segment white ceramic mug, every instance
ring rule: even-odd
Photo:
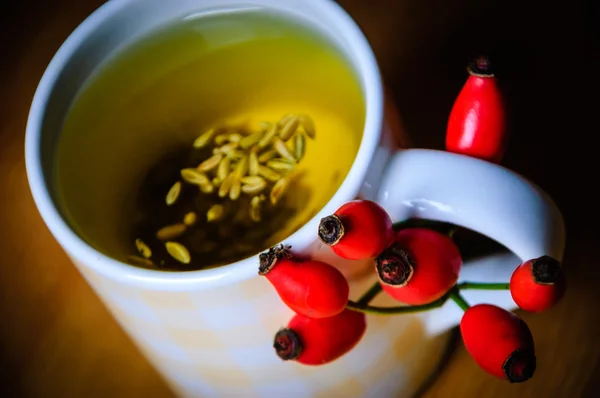
[[[167,21],[219,7],[249,6],[274,8],[310,21],[331,38],[352,63],[359,77],[366,104],[366,120],[361,145],[350,172],[338,191],[320,212],[284,242],[312,257],[330,260],[351,277],[351,293],[354,298],[372,283],[372,276],[351,275],[351,270],[365,265],[336,259],[329,248],[316,240],[319,219],[330,214],[344,203],[359,196],[380,202],[396,222],[413,217],[451,222],[482,233],[509,248],[508,252],[464,264],[460,279],[506,282],[518,262],[546,254],[562,260],[565,235],[562,217],[550,198],[532,183],[502,167],[471,158],[434,150],[396,149],[391,138],[394,109],[386,104],[376,61],[368,43],[356,24],[334,1],[325,0],[109,0],[78,27],[59,50],[43,75],[31,107],[26,134],[26,163],[29,182],[37,206],[49,229],[111,312],[179,396],[192,397],[383,397],[412,395],[433,370],[445,349],[449,328],[457,324],[462,312],[451,303],[428,313],[397,316],[368,316],[368,330],[357,348],[333,363],[319,367],[307,367],[291,362],[282,362],[271,347],[274,334],[292,316],[265,279],[258,276],[256,256],[224,267],[190,272],[166,272],[137,268],[103,255],[78,237],[56,210],[52,188],[53,151],[67,110],[76,93],[97,66],[117,48]],[[509,308],[516,308],[507,291],[464,293],[471,304],[487,301]],[[390,302],[380,296],[382,305]]]

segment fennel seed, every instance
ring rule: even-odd
[[[235,160],[238,160],[246,156],[246,152],[238,149],[233,149],[226,155]]]
[[[230,143],[220,146],[218,149],[219,152],[229,156],[239,145],[239,143],[235,142],[230,142]]]
[[[291,116],[285,123],[281,128],[280,134],[279,134],[282,140],[287,141],[296,131],[299,125],[299,118],[295,116]]]
[[[218,145],[222,145],[228,142],[228,135],[224,134],[219,134],[221,135],[216,136],[214,140],[215,144]]]
[[[245,176],[248,170],[248,156],[243,156],[236,165],[234,170],[234,174],[237,180],[238,180]]]
[[[200,184],[198,185],[201,192],[205,194],[209,194],[213,193],[215,188],[214,187],[212,183],[213,182],[210,182],[206,184]]]
[[[284,115],[278,122],[279,127],[283,127],[288,121],[294,117],[295,117],[295,115],[291,113],[287,113],[289,114]]]
[[[218,166],[223,158],[223,155],[219,153],[212,156],[201,163],[197,168],[198,171],[205,172],[211,171],[213,169]]]
[[[215,128],[211,128],[197,138],[196,139],[193,143],[193,147],[198,149],[204,147],[210,143],[216,132]]]
[[[218,194],[219,197],[223,198],[228,195],[234,177],[233,172],[229,174],[228,174],[222,182],[219,189]]]
[[[309,115],[301,114],[303,115],[299,115],[299,119],[305,132],[308,136],[309,138],[314,139],[315,139],[316,135],[315,125],[313,119],[308,116]]]
[[[263,136],[263,132],[259,132],[252,134],[241,139],[240,143],[239,143],[241,148],[246,149],[247,149],[255,145],[260,141]]]
[[[290,161],[295,163],[296,159],[289,151],[283,140],[279,138],[274,138],[273,142],[273,146],[276,151],[284,158]]]
[[[269,160],[277,156],[277,151],[273,150],[268,150],[260,155],[258,158],[259,163],[265,163]]]
[[[191,261],[191,257],[189,252],[186,247],[179,243],[170,241],[165,243],[166,250],[173,258],[182,263],[187,264]]]
[[[197,220],[197,216],[195,212],[190,212],[186,213],[183,219],[183,223],[187,226],[191,226],[195,224]]]
[[[305,152],[305,146],[306,140],[304,135],[300,133],[299,133],[295,135],[294,155],[295,157],[298,162],[303,159]]]
[[[208,210],[206,215],[207,221],[208,222],[212,222],[220,220],[223,217],[225,210],[224,206],[219,204],[215,204]]]
[[[230,200],[234,201],[238,199],[240,195],[241,191],[241,186],[240,179],[236,176],[234,176],[229,193],[229,196]]]
[[[207,176],[194,168],[185,168],[187,169],[182,169],[180,173],[183,180],[191,184],[199,185],[204,184],[210,184],[210,181]]]
[[[257,176],[248,176],[241,178],[241,180],[240,180],[242,184],[255,184],[264,183],[265,181],[263,177]]]
[[[165,200],[167,205],[169,206],[175,203],[179,196],[181,191],[181,182],[177,181],[169,190],[166,196]]]
[[[266,183],[263,179],[262,181],[250,184],[245,184],[241,187],[241,191],[247,194],[254,195],[258,194],[263,191],[266,187]]]
[[[259,175],[272,182],[274,182],[278,181],[281,177],[281,175],[268,167],[261,165],[259,167]]]
[[[152,252],[150,248],[140,239],[139,238],[135,240],[135,245],[137,250],[140,254],[142,256],[147,259],[151,257],[152,256]]]
[[[166,226],[157,231],[156,235],[157,239],[164,241],[174,239],[182,235],[186,231],[187,227],[184,223],[177,223],[170,225]]]
[[[155,266],[155,264],[150,260],[149,259],[138,256],[133,255],[129,255],[128,257],[127,255],[127,260],[130,264],[144,267]]]
[[[229,174],[230,170],[231,159],[228,157],[224,157],[219,164],[217,171],[217,178],[222,182],[226,177]]]
[[[267,166],[272,169],[279,172],[286,172],[290,171],[294,169],[294,164],[282,159],[272,159],[267,162]]]
[[[259,172],[259,163],[257,155],[255,151],[251,151],[248,158],[248,172],[250,176],[257,176]]]
[[[279,200],[285,191],[287,187],[289,181],[285,178],[283,178],[276,182],[271,191],[269,196],[271,204],[276,205]]]
[[[268,146],[277,133],[277,125],[273,123],[268,129],[264,135],[258,143],[258,147],[260,148],[264,148]]]
[[[259,222],[261,219],[260,206],[261,200],[259,196],[256,196],[252,198],[251,203],[249,215],[253,222]]]

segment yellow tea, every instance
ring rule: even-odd
[[[67,116],[57,150],[56,181],[61,210],[77,233],[91,245],[117,260],[132,261],[137,265],[167,270],[191,270],[227,264],[254,255],[292,234],[319,211],[337,190],[352,165],[360,143],[365,117],[363,94],[353,68],[330,40],[304,22],[290,16],[263,10],[226,10],[174,21],[125,46],[99,68],[80,91]]]

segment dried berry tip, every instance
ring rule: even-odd
[[[534,281],[539,284],[546,285],[551,285],[555,283],[560,277],[562,272],[562,266],[558,261],[551,257],[545,255],[532,261],[532,273]]]
[[[300,337],[294,330],[287,328],[283,328],[276,333],[274,340],[273,346],[275,349],[277,355],[283,360],[295,360],[301,353],[303,349],[302,341]]]
[[[401,287],[406,285],[410,280],[414,272],[414,261],[407,252],[402,249],[396,244],[385,250],[375,258],[377,271],[380,281],[385,284],[396,287]]]
[[[341,220],[338,216],[334,214],[321,219],[318,230],[318,235],[321,241],[329,246],[333,246],[339,242],[344,235],[345,231],[344,226]]]
[[[494,76],[491,63],[487,57],[483,56],[479,56],[472,61],[467,68],[468,72],[472,75],[483,77],[490,77]]]
[[[280,244],[272,247],[267,251],[259,254],[259,275],[266,275],[275,265],[279,259],[284,258],[290,258],[291,256],[290,252],[291,246],[287,245]]]
[[[527,349],[517,349],[507,358],[502,367],[503,371],[510,383],[520,383],[529,380],[535,372],[536,368],[536,358],[533,352]]]

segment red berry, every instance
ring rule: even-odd
[[[456,284],[462,263],[460,252],[451,238],[438,232],[425,228],[410,228],[401,230],[396,233],[393,245],[381,253],[376,259],[376,268],[379,280],[384,291],[392,297],[401,302],[412,305],[418,305],[430,303],[443,296]]]
[[[340,357],[350,351],[361,339],[366,329],[366,319],[363,313],[346,309],[342,312],[332,317],[316,319],[300,315],[295,315],[286,327],[277,332],[274,339],[274,347],[278,356],[284,360],[293,360],[306,365],[320,365],[328,363]]]
[[[466,349],[480,367],[490,374],[500,378],[507,379],[511,382],[524,382],[532,377],[536,369],[536,359],[533,338],[527,324],[513,313],[496,306],[488,304],[478,304],[466,310],[461,320],[460,329]]]
[[[384,249],[391,241],[393,237],[392,221],[386,211],[376,203],[368,200],[354,200],[343,205],[332,215],[321,219],[318,232],[318,236],[322,242],[330,246],[337,255],[343,258],[353,260],[360,260],[374,257]]]
[[[480,57],[468,68],[469,76],[455,101],[448,120],[446,136],[446,147],[447,151],[466,155],[497,163],[501,161],[505,151],[506,141],[506,120],[504,100],[491,69],[490,61],[484,57]]]
[[[513,299],[520,308],[526,311],[533,312],[541,312],[551,307],[559,301],[564,295],[566,288],[566,282],[564,273],[561,264],[556,260],[548,256],[544,256],[524,262],[515,269],[510,280],[510,291]]]
[[[272,248],[259,255],[259,275],[265,276],[273,286],[284,303],[295,312],[314,318],[321,318],[333,316],[340,313],[345,309],[349,296],[349,285],[342,273],[334,267],[326,263],[312,260],[303,261],[292,259],[287,247],[281,245]]]

